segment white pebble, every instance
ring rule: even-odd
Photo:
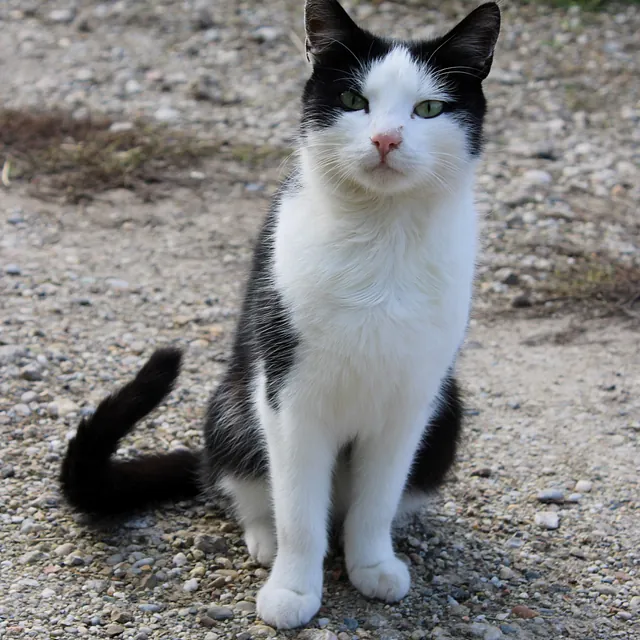
[[[120,122],[115,122],[110,125],[109,130],[111,132],[118,133],[132,130],[134,128],[134,124],[131,122],[124,121]]]
[[[20,403],[18,404],[17,404],[13,407],[13,411],[18,415],[24,417],[28,416],[31,414],[31,410],[26,404]]]
[[[199,587],[199,582],[200,581],[195,578],[186,581],[183,586],[184,591],[188,592],[192,592],[196,591]]]
[[[178,120],[180,115],[178,111],[170,107],[161,107],[156,111],[154,115],[155,119],[161,122],[173,122]]]
[[[71,543],[64,543],[56,548],[53,553],[58,556],[66,556],[72,552],[76,547]]]
[[[531,184],[549,184],[552,180],[552,176],[548,172],[541,170],[529,170],[524,173],[523,178],[524,181]]]
[[[142,92],[143,87],[139,82],[134,79],[131,79],[126,82],[125,87],[125,92],[130,95]]]
[[[557,513],[549,511],[540,512],[535,515],[535,523],[539,526],[546,529],[550,530],[554,530],[559,528],[559,517]]]
[[[592,482],[587,480],[579,480],[575,486],[575,491],[578,493],[589,493],[592,489]]]
[[[35,392],[31,391],[27,391],[21,395],[21,402],[27,404],[33,401],[37,398],[37,394]]]
[[[76,403],[71,400],[67,398],[56,398],[53,403],[50,403],[48,407],[48,412],[53,416],[58,415],[56,416],[64,417],[72,413],[77,413],[79,409]],[[52,405],[55,405],[55,408],[57,408],[57,414],[56,412]]]
[[[173,563],[176,567],[180,567],[186,565],[188,561],[186,556],[184,553],[180,552],[175,555],[173,559]]]

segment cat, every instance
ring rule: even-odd
[[[468,325],[478,236],[474,197],[474,174],[482,145],[482,128],[486,105],[481,84],[489,72],[500,27],[500,10],[494,2],[481,5],[444,36],[427,41],[405,42],[376,36],[358,27],[336,0],[305,1],[306,52],[313,69],[303,92],[299,147],[295,169],[277,193],[258,238],[230,362],[205,414],[203,452],[178,451],[130,460],[112,459],[120,440],[171,391],[179,372],[182,354],[172,347],[156,351],[133,380],[102,402],[92,416],[83,418],[66,452],[60,476],[63,495],[75,509],[98,516],[122,513],[156,501],[186,498],[202,493],[229,495],[251,556],[272,570],[257,598],[257,614],[267,623],[283,630],[307,624],[321,606],[323,567],[330,521],[341,525],[346,566],[351,583],[364,595],[390,602],[401,600],[411,587],[408,567],[393,553],[392,526],[397,517],[421,506],[426,495],[440,485],[454,460],[462,424],[463,404],[455,374],[455,361]]]

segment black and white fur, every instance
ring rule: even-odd
[[[357,27],[336,0],[306,0],[307,53],[314,67],[303,94],[303,111],[297,168],[277,193],[258,240],[229,368],[209,403],[204,428],[206,446],[202,453],[177,452],[125,461],[111,460],[120,439],[171,390],[179,370],[180,352],[169,349],[156,352],[134,380],[101,404],[94,415],[81,423],[64,459],[61,480],[65,496],[75,508],[97,515],[113,514],[158,501],[220,490],[231,497],[250,552],[260,563],[274,565],[257,599],[258,615],[268,623],[283,629],[306,624],[320,608],[329,516],[342,523],[346,564],[352,584],[364,594],[391,602],[405,597],[411,583],[408,569],[393,551],[391,527],[398,514],[419,504],[427,492],[439,486],[454,459],[463,408],[452,368],[468,323],[478,230],[473,202],[474,170],[481,147],[485,101],[480,83],[489,72],[501,18],[496,3],[483,4],[444,37],[425,42],[402,42],[377,37]],[[418,118],[416,104],[434,100],[444,104],[438,117]],[[366,100],[366,108],[348,111],[340,100],[344,91],[354,91]],[[386,156],[376,140],[392,135]]]

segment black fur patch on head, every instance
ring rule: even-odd
[[[339,97],[344,91],[351,90],[358,92],[363,91],[360,85],[361,73],[371,63],[382,58],[389,53],[394,46],[393,42],[379,38],[365,31],[358,29],[351,33],[347,41],[336,41],[316,55],[312,75],[305,85],[302,101],[302,130],[322,129],[331,126],[345,111]]]
[[[409,42],[395,41],[378,37],[358,27],[335,0],[308,0],[306,18],[308,56],[313,64],[313,71],[304,89],[302,103],[302,132],[326,128],[332,125],[345,110],[339,96],[346,90],[361,92],[361,73],[374,62],[383,58],[396,46],[405,46],[418,64],[426,66],[445,81],[453,99],[446,106],[445,111],[453,114],[467,133],[470,155],[478,155],[482,149],[482,128],[486,106],[481,84],[491,68],[493,52],[500,28],[500,13],[496,3],[487,3],[476,9],[444,36],[427,41]]]

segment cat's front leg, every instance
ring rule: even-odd
[[[277,538],[277,553],[269,579],[260,591],[257,600],[257,614],[267,623],[280,629],[292,628],[306,624],[320,609],[323,581],[323,562],[327,547],[327,521],[330,499],[331,475],[334,459],[333,448],[327,440],[327,430],[313,428],[301,421],[295,420],[291,412],[286,412],[266,430],[268,446]]]
[[[395,554],[392,541],[392,523],[399,505],[410,467],[424,427],[425,422],[421,421],[406,429],[397,431],[389,428],[379,434],[359,436],[353,450],[351,463],[352,475],[352,501],[344,524],[344,543],[346,564],[351,582],[363,595],[393,602],[402,599],[408,592],[410,585],[410,576],[408,568]]]

